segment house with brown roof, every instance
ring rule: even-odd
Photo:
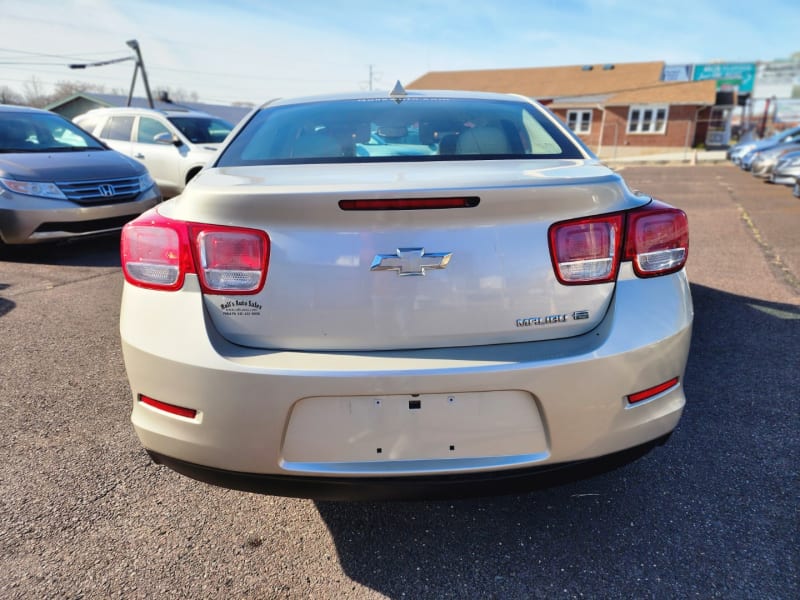
[[[429,72],[406,86],[410,89],[445,89],[485,91],[520,94],[538,101],[547,106],[597,154],[606,156],[645,152],[664,152],[696,146],[705,142],[717,96],[716,81],[663,81],[665,62],[648,62],[511,69]]]

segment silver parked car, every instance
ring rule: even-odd
[[[51,112],[27,107],[0,105],[0,244],[29,244],[121,230],[124,224],[161,201],[161,195],[145,168],[135,161],[112,150],[67,120]]]
[[[775,146],[768,149],[756,151],[752,159],[750,166],[750,171],[754,176],[769,179],[773,169],[781,158],[786,155],[800,150],[800,143],[787,143]]]
[[[782,156],[777,162],[771,172],[769,178],[772,183],[786,185],[790,186],[794,185],[796,178],[800,176],[800,150],[794,152],[790,152]]]
[[[764,150],[780,144],[796,142],[800,141],[800,127],[793,128],[778,132],[769,137],[762,140],[750,140],[736,144],[727,151],[726,155],[735,164],[741,166],[744,159],[748,154],[755,151]]]
[[[254,112],[180,197],[164,203],[124,228],[121,265],[125,276],[120,323],[124,359],[133,395],[132,426],[154,460],[195,478],[228,487],[268,493],[325,498],[437,496],[499,490],[592,460],[641,452],[666,439],[681,418],[693,312],[686,272],[688,225],[684,212],[629,189],[619,175],[599,162],[564,125],[541,105],[519,96],[461,92],[407,92],[398,86],[391,94],[374,92],[271,102]]]
[[[123,107],[95,109],[75,118],[74,122],[94,135],[116,150],[133,158],[145,165],[166,198],[181,193],[185,186],[205,165],[216,157],[218,148],[233,128],[228,122],[205,113],[180,109],[160,110],[144,108]]]

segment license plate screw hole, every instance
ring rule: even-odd
[[[449,449],[451,452],[455,450],[455,446],[450,444]]]
[[[382,452],[382,448],[377,448],[376,451],[379,454],[383,453]]]

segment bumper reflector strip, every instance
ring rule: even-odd
[[[162,402],[140,394],[139,397],[139,401],[147,405],[162,411],[172,414],[192,419],[196,418],[197,410],[178,406]]]
[[[653,387],[632,394],[627,397],[629,403],[632,404],[640,402],[649,399],[670,389],[676,386],[679,381],[679,377],[676,377]]]

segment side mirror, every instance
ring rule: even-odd
[[[167,132],[163,132],[158,134],[153,138],[155,143],[159,144],[180,146],[182,143],[180,139],[176,136]]]

